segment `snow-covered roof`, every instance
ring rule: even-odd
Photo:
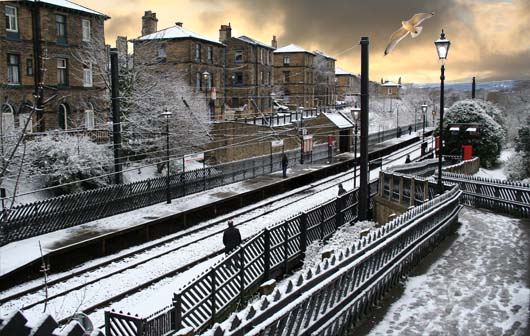
[[[319,50],[315,50],[313,53],[317,54],[329,59],[336,60],[335,58]]]
[[[101,16],[107,18],[111,18],[106,15],[102,13],[88,8],[77,4],[67,0],[39,0],[39,2],[58,7],[66,8],[72,10],[78,11],[86,13],[93,15]],[[22,1],[30,2],[34,2],[37,0],[24,0]]]
[[[244,35],[241,36],[237,38],[237,39],[241,40],[247,43],[254,45],[256,45],[270,49],[274,49],[272,46],[268,45],[256,40]]]
[[[384,82],[386,83],[381,84],[381,86],[386,87],[398,87],[402,85],[399,84],[394,82],[388,81]]]
[[[335,67],[335,74],[338,75],[346,75],[355,76],[354,74],[343,69],[339,67]]]
[[[178,25],[170,27],[151,34],[145,35],[134,40],[139,41],[156,40],[167,39],[196,39],[205,41],[216,44],[223,45],[222,43],[218,41],[202,35],[195,33],[186,29]]]
[[[345,129],[354,127],[354,125],[350,119],[344,114],[339,112],[332,112],[328,113],[323,113],[323,115],[331,121],[337,128],[341,129]]]
[[[289,45],[279,48],[274,51],[274,53],[308,53],[314,55],[314,53],[303,48],[297,45],[293,44],[289,44]]]

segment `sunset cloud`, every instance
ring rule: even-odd
[[[76,0],[81,4],[104,12],[113,18],[107,22],[107,39],[112,45],[117,35],[125,35],[132,39],[140,35],[141,20],[144,10],[151,10],[157,13],[160,29],[173,25],[175,21],[182,21],[188,29],[212,37],[218,37],[219,25],[231,22],[234,35],[248,35],[269,44],[273,34],[278,36],[279,46],[295,43],[309,49],[319,49],[337,57],[339,66],[354,72],[359,72],[360,49],[355,47],[362,36],[370,37],[370,76],[374,81],[382,77],[394,80],[401,76],[405,82],[437,82],[439,67],[433,43],[443,27],[452,43],[447,69],[447,80],[452,81],[469,80],[473,75],[481,80],[530,78],[530,0],[402,0],[332,0],[328,1],[312,0],[276,0],[260,1],[238,0],[182,0],[175,2],[160,0],[99,1],[91,0]],[[434,16],[417,39],[405,39],[391,55],[383,57],[383,53],[388,37],[401,22],[417,12],[436,12]]]

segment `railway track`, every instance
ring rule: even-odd
[[[343,183],[351,180],[351,170],[281,195],[270,200],[264,201],[220,219],[216,219],[199,226],[150,243],[145,244],[140,248],[120,254],[96,264],[54,278],[47,283],[48,298],[44,297],[45,286],[42,284],[24,289],[20,291],[0,297],[0,306],[10,306],[12,302],[21,302],[19,306],[14,308],[28,311],[53,300],[60,301],[62,297],[64,302],[69,294],[82,291],[103,281],[108,281],[115,277],[119,280],[119,275],[123,275],[128,271],[142,267],[158,259],[184,251],[186,247],[203,242],[222,233],[227,219],[233,219],[238,227],[242,227],[262,217],[273,213],[336,187],[338,183]],[[163,280],[184,272],[216,256],[222,254],[222,250],[217,249],[196,258],[193,262],[189,262],[161,273],[124,290],[107,296],[103,299],[79,309],[86,314],[90,314],[124,298],[132,294],[147,288]],[[383,164],[387,164],[403,158],[407,155],[418,150],[418,144],[414,144],[384,157]],[[186,241],[190,236],[196,234],[201,236]],[[66,322],[70,317],[64,317],[61,322]],[[121,267],[112,266],[120,263],[125,264]],[[75,283],[74,279],[85,279]],[[91,274],[97,274],[91,279]]]

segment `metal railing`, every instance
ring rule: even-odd
[[[229,121],[238,122],[242,123],[255,125],[274,126],[280,126],[288,124],[296,121],[300,121],[302,118],[307,119],[316,117],[320,115],[321,113],[329,111],[331,109],[328,107],[319,107],[311,109],[303,109],[292,111],[284,112],[280,112],[274,115],[270,114],[261,116],[248,117],[240,118],[236,118],[232,120],[226,120]]]
[[[332,335],[341,334],[379,299],[391,285],[397,283],[402,275],[414,264],[433,246],[443,239],[453,223],[461,207],[459,200],[461,192],[457,186],[453,186],[449,191],[406,212],[402,215],[376,229],[356,243],[331,257],[299,277],[296,283],[290,282],[281,290],[276,290],[271,297],[264,296],[253,306],[246,309],[233,319],[229,327],[224,329],[219,326],[215,331],[216,335]],[[429,183],[429,189],[436,190],[436,185],[423,179],[420,184]],[[392,181],[395,176],[385,173],[384,181]]]
[[[357,216],[358,188],[341,196],[303,212],[264,230],[245,241],[240,247],[175,293],[172,305],[146,318],[136,318],[132,323],[131,316],[109,311],[105,312],[108,322],[106,336],[128,336],[161,335],[171,331],[186,327],[191,328],[197,332],[211,325],[221,317],[234,310],[234,305],[243,297],[253,292],[255,288],[275,274],[286,272],[299,262],[307,246],[313,241],[326,239],[332,235],[338,227],[345,223],[356,221]],[[377,180],[370,183],[372,197],[377,191]],[[115,329],[114,325],[132,325],[128,328]],[[152,333],[146,330],[157,330]]]
[[[530,218],[530,185],[516,182],[471,176],[453,173],[443,172],[443,177],[444,181],[458,184],[463,192],[461,202],[466,205],[469,205],[474,207],[488,209],[518,217]]]

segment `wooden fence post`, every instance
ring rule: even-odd
[[[287,274],[288,270],[288,244],[289,240],[288,231],[288,223],[286,222],[284,222],[284,266],[284,274]]]
[[[211,291],[210,296],[211,294],[211,302],[212,320],[211,324],[215,323],[216,308],[215,304],[216,298],[216,292],[215,273],[215,268],[212,268],[211,272],[210,270]]]
[[[176,293],[174,293],[173,301],[174,311],[174,319],[172,327],[173,330],[178,330],[182,328],[182,315],[181,298],[180,294]]]
[[[264,281],[268,280],[270,276],[270,248],[271,244],[270,239],[270,232],[268,229],[264,229]]]
[[[239,257],[240,277],[240,295],[242,299],[244,293],[245,287],[245,277],[244,279],[245,271],[245,267],[244,259],[245,255],[244,253],[245,245],[239,245],[241,246],[239,252],[240,256]]]

